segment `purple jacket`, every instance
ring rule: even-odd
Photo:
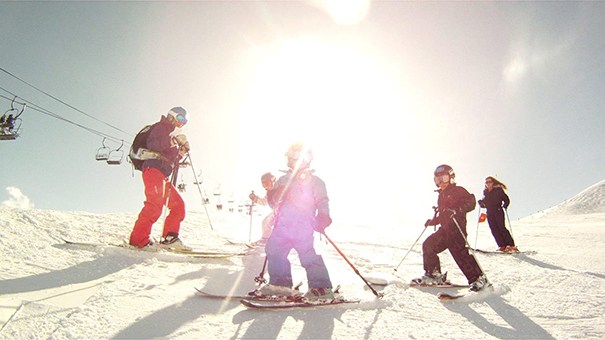
[[[171,146],[171,138],[170,133],[174,132],[175,126],[164,116],[162,116],[159,122],[152,127],[147,141],[147,148],[161,153],[164,159],[152,159],[144,161],[143,168],[158,168],[167,178],[171,175],[173,168],[178,156],[178,149],[176,145]]]
[[[267,192],[267,199],[270,206],[276,210],[275,228],[273,232],[280,232],[285,233],[295,238],[303,238],[312,236],[316,223],[316,216],[321,215],[330,216],[329,201],[326,189],[325,183],[318,177],[312,174],[312,171],[305,171],[303,174],[295,175],[290,169],[286,174],[278,179],[273,189]]]

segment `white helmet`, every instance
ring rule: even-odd
[[[180,107],[174,107],[168,112],[168,116],[181,123],[184,125],[187,124],[187,123],[189,119],[189,115],[184,108]]]
[[[285,155],[289,160],[296,160],[308,165],[313,159],[313,154],[311,149],[300,142],[295,143],[291,144],[287,151]]]

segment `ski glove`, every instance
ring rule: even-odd
[[[436,226],[437,224],[437,222],[433,219],[427,219],[427,220],[424,225],[425,228],[429,226]]]
[[[323,233],[328,226],[331,225],[332,221],[331,217],[328,215],[321,213],[316,216],[315,223],[315,227],[314,229],[318,232]]]
[[[478,199],[478,203],[481,208],[486,208],[486,206],[484,200],[480,199],[479,201]]]

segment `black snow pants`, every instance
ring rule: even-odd
[[[482,272],[477,262],[466,247],[466,243],[457,226],[452,222],[442,226],[425,240],[422,247],[423,253],[423,262],[425,272],[430,274],[436,272],[441,272],[440,262],[438,254],[448,249],[459,267],[467,279],[469,283],[475,282]],[[464,224],[460,226],[466,237],[466,227]]]
[[[499,209],[494,211],[487,211],[487,218],[490,229],[493,236],[498,246],[498,247],[509,246],[515,246],[514,241],[510,233],[506,228],[505,223],[505,215],[503,209]]]

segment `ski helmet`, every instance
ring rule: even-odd
[[[441,164],[443,165],[440,165],[435,169],[434,174],[436,176],[446,174],[450,176],[451,178],[455,178],[455,174],[453,168],[450,166],[446,164]]]
[[[271,172],[267,172],[261,176],[261,182],[270,181],[274,179],[275,178],[273,174]]]
[[[285,155],[289,161],[299,161],[303,164],[310,164],[313,159],[313,155],[312,150],[302,143],[298,142],[290,145]]]
[[[175,121],[182,123],[183,125],[187,124],[187,123],[189,119],[189,115],[184,108],[180,107],[174,107],[168,112],[168,116],[172,117]]]
[[[454,183],[455,174],[453,169],[450,165],[442,164],[437,167],[434,172],[434,180],[436,187],[437,185],[438,188],[441,183]]]

